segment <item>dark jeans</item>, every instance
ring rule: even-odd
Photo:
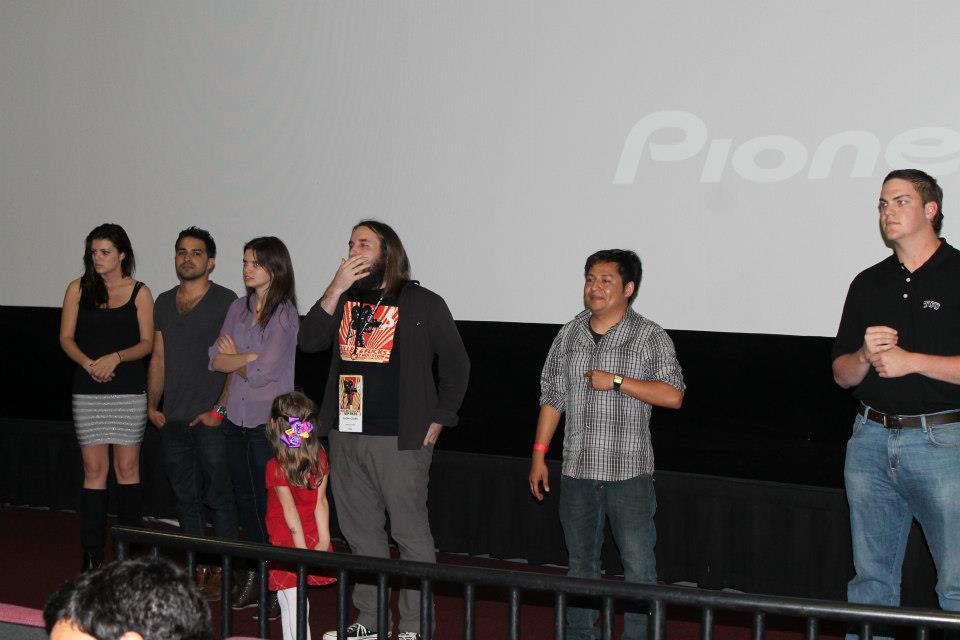
[[[611,529],[621,557],[627,582],[655,584],[657,579],[655,554],[656,532],[654,522],[656,499],[653,478],[647,475],[617,482],[608,482],[576,479],[561,475],[560,517],[569,554],[568,576],[588,578],[601,578],[601,554],[605,518],[609,518]],[[594,627],[598,617],[598,610],[573,607],[567,609],[567,640],[583,640],[599,638],[599,630]],[[647,636],[648,615],[627,612],[624,617],[623,640],[645,640]]]
[[[267,543],[268,539],[265,526],[266,500],[265,471],[267,463],[272,456],[271,448],[265,436],[265,425],[248,428],[240,427],[225,419],[221,427],[225,435],[228,465],[239,517],[242,539],[250,542]]]
[[[212,511],[214,519],[214,533],[217,538],[238,539],[237,511],[227,465],[226,445],[222,425],[213,427],[200,424],[191,427],[187,422],[171,420],[160,431],[162,447],[166,471],[177,499],[177,509],[181,529],[185,534],[201,536],[205,534],[205,520],[202,506],[206,505]]]

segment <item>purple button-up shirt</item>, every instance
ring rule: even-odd
[[[258,354],[258,359],[246,365],[247,379],[235,373],[230,379],[227,407],[228,419],[236,425],[249,428],[264,424],[268,421],[273,399],[279,395],[293,391],[295,357],[299,324],[299,317],[295,308],[287,302],[278,307],[264,328],[253,324],[253,312],[247,308],[247,297],[241,297],[233,302],[225,318],[220,333],[228,333],[233,339],[239,353],[253,352]],[[209,348],[210,367],[219,352],[215,344]],[[250,296],[250,309],[256,308],[256,293]]]

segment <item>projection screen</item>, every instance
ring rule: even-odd
[[[635,308],[669,329],[832,336],[849,282],[857,272],[888,255],[877,225],[876,202],[882,178],[890,168],[919,167],[938,175],[946,193],[944,235],[949,239],[960,189],[960,131],[955,46],[960,4],[945,2],[789,2],[678,0],[667,2],[482,1],[478,2],[151,2],[34,0],[0,3],[0,208],[3,218],[0,305],[60,306],[66,282],[80,274],[83,236],[100,221],[119,221],[132,236],[140,277],[157,293],[174,285],[173,242],[179,229],[194,224],[210,229],[221,247],[214,279],[240,291],[241,245],[256,235],[277,235],[287,243],[294,257],[302,313],[321,294],[345,252],[350,226],[363,216],[381,219],[396,227],[409,251],[416,279],[445,297],[457,319],[560,323],[581,309],[582,261],[600,247],[633,247],[644,260],[645,276]]]

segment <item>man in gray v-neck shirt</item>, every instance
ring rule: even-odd
[[[227,467],[224,440],[220,425],[224,415],[226,374],[209,370],[207,349],[218,337],[223,320],[230,305],[237,297],[235,293],[210,281],[208,276],[214,267],[216,249],[214,241],[206,231],[192,227],[180,233],[176,243],[175,267],[180,284],[158,296],[154,307],[155,337],[148,377],[148,413],[151,423],[160,430],[165,467],[177,499],[177,510],[182,532],[193,535],[205,535],[204,505],[211,509],[214,519],[214,531],[217,538],[236,539],[238,535],[237,511]]]

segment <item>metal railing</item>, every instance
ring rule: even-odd
[[[307,625],[307,577],[309,569],[334,568],[338,571],[337,624],[339,637],[344,637],[348,621],[350,576],[376,574],[378,591],[378,628],[381,640],[387,637],[388,615],[387,587],[391,577],[419,580],[422,640],[431,640],[433,627],[432,593],[434,583],[460,584],[463,589],[464,614],[463,639],[474,640],[476,632],[475,603],[477,586],[502,588],[508,591],[508,640],[520,639],[520,597],[523,592],[553,593],[555,610],[555,638],[563,640],[568,596],[587,596],[599,599],[602,640],[612,640],[615,602],[646,604],[649,609],[649,640],[665,640],[667,606],[699,609],[701,616],[701,640],[713,640],[718,610],[752,614],[752,640],[763,640],[769,614],[803,620],[806,640],[817,640],[821,621],[826,620],[860,624],[860,639],[871,640],[876,626],[914,627],[917,640],[929,640],[930,629],[960,630],[960,613],[854,604],[833,601],[711,591],[694,588],[582,579],[550,574],[394,560],[221,540],[125,527],[113,528],[119,560],[127,556],[130,543],[149,546],[157,557],[160,548],[186,551],[187,569],[192,576],[197,553],[219,555],[223,572],[221,586],[222,638],[232,635],[232,573],[235,557],[256,560],[260,577],[259,636],[268,638],[267,575],[270,562],[297,565],[297,638],[305,638]]]

